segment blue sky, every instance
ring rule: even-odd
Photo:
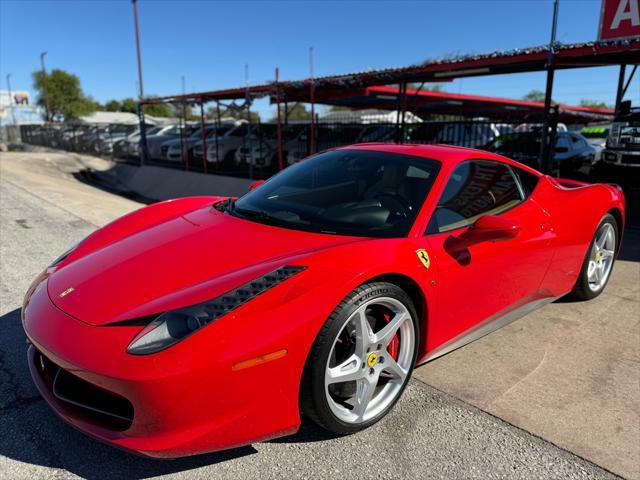
[[[139,8],[145,93],[163,95],[181,92],[181,75],[186,77],[187,91],[197,91],[244,85],[244,64],[249,64],[249,81],[253,84],[273,80],[275,67],[279,65],[283,79],[302,79],[309,74],[308,50],[311,45],[315,50],[316,76],[411,64],[450,54],[479,53],[545,44],[549,42],[552,0],[466,0],[397,2],[375,1],[271,1],[139,0]],[[47,50],[47,69],[60,68],[78,74],[86,93],[103,102],[112,98],[135,97],[137,77],[131,1],[127,0],[0,0],[0,83],[5,90],[5,74],[12,73],[12,89],[31,89],[31,73],[39,67],[39,53]],[[558,101],[574,104],[585,98],[614,103],[617,67],[559,71],[553,97]],[[466,79],[445,84],[447,91],[519,98],[532,89],[544,89],[544,73]],[[560,0],[558,40],[565,43],[595,40],[601,0]],[[640,81],[637,77],[628,94],[640,100]],[[258,108],[266,113],[267,105]]]

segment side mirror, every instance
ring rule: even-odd
[[[517,223],[511,220],[498,216],[485,215],[481,217],[466,231],[459,237],[466,242],[464,243],[471,244],[489,241],[503,241],[515,238],[519,235],[520,227]]]
[[[264,183],[264,180],[257,180],[250,185],[249,190],[250,191],[254,190],[255,189]]]

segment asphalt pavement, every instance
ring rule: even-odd
[[[545,440],[417,380],[412,381],[392,413],[376,426],[353,436],[333,437],[306,421],[297,435],[228,451],[170,461],[149,460],[120,451],[89,438],[59,420],[37,393],[28,373],[25,337],[20,324],[20,307],[23,295],[32,279],[55,257],[109,219],[110,211],[129,210],[140,206],[133,202],[116,204],[112,194],[83,185],[73,186],[62,181],[37,184],[6,167],[14,154],[0,154],[0,479],[55,478],[208,478],[212,479],[275,478],[350,478],[561,479],[618,478],[612,473]],[[66,192],[54,192],[56,183],[61,183]],[[68,195],[75,203],[72,209],[64,200]],[[104,210],[104,205],[112,205],[112,210]]]

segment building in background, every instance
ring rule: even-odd
[[[0,90],[0,126],[12,125],[37,124],[43,123],[43,109],[31,103],[31,97],[28,91],[18,90],[12,90],[11,93],[7,90]]]

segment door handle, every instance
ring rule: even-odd
[[[541,224],[541,229],[543,232],[552,231],[550,232],[554,231],[553,224],[550,222],[545,222]]]

